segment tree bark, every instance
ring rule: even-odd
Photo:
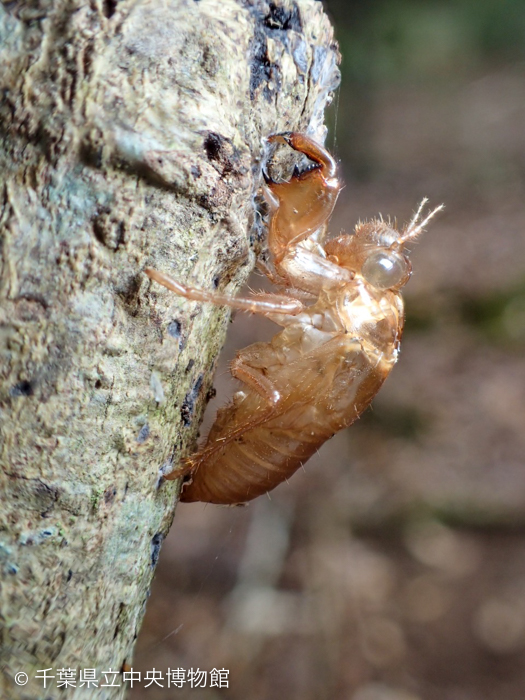
[[[150,282],[142,271],[147,264],[198,286],[234,293],[250,271],[262,229],[253,198],[260,186],[265,136],[278,131],[301,130],[323,139],[323,110],[338,82],[337,49],[321,3],[314,0],[143,0],[7,2],[0,11],[0,220],[1,242],[0,319],[0,479],[1,489],[0,538],[3,698],[63,697],[56,669],[69,668],[78,672],[67,697],[121,698],[125,689],[120,672],[130,662],[160,547],[174,515],[177,486],[161,478],[194,443],[228,321],[228,310],[186,302]],[[97,669],[99,691],[78,688],[80,669]],[[45,689],[35,675],[42,668],[57,676]],[[117,687],[102,687],[108,670],[118,671]],[[28,685],[16,685],[16,672],[28,674]]]

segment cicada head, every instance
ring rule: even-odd
[[[405,249],[406,243],[415,238],[421,233],[428,222],[443,206],[438,207],[420,221],[422,209],[428,200],[424,199],[413,218],[403,231],[398,231],[390,220],[385,220],[381,217],[367,222],[358,222],[353,235],[343,235],[327,242],[325,249],[328,256],[340,265],[353,271],[376,289],[396,291],[406,284],[412,274],[412,266]]]

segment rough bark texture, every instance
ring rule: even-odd
[[[150,283],[142,271],[147,264],[200,286],[235,292],[251,268],[260,231],[253,198],[259,187],[265,135],[282,130],[302,130],[322,139],[323,109],[338,79],[332,31],[319,1],[214,0],[42,2],[6,4],[0,12],[0,225],[1,229],[0,334],[1,507],[0,540],[3,694],[10,698],[64,697],[55,680],[44,692],[42,681],[32,680],[38,668],[95,668],[103,683],[102,672],[129,664],[161,543],[174,515],[176,487],[161,478],[194,441],[228,322],[227,310],[189,303]],[[122,686],[97,690],[69,689],[66,697],[121,698]],[[21,688],[12,681],[17,671],[28,673],[29,683]]]

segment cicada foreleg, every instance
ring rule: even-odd
[[[271,217],[269,226],[268,245],[277,267],[284,256],[299,243],[323,226],[332,213],[341,185],[336,176],[336,163],[327,150],[305,135],[293,132],[271,135],[268,141],[285,143],[295,150],[304,154],[314,162],[313,166],[305,171],[294,174],[288,182],[278,183],[267,179],[268,192],[265,196],[269,204]]]
[[[309,158],[317,164],[325,178],[335,177],[336,173],[336,162],[327,150],[322,146],[306,135],[298,132],[284,132],[273,134],[267,138],[270,143],[280,142],[287,144],[296,151],[303,153]]]

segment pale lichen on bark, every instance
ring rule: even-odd
[[[184,302],[151,283],[141,272],[147,264],[202,286],[235,292],[251,270],[255,237],[254,197],[259,187],[265,135],[282,130],[301,130],[323,138],[323,109],[338,81],[337,52],[329,22],[316,0],[188,0],[84,3],[42,2],[6,4],[0,10],[0,220],[1,242],[0,319],[0,447],[2,499],[0,533],[3,698],[61,697],[55,682],[45,690],[33,677],[38,668],[96,668],[99,673],[130,663],[158,553],[175,511],[176,489],[160,477],[193,443],[229,318],[224,310]],[[97,698],[121,698],[124,687],[98,689]],[[29,674],[30,684],[19,688],[12,680],[17,670]],[[68,697],[92,696],[93,691],[69,688]]]

